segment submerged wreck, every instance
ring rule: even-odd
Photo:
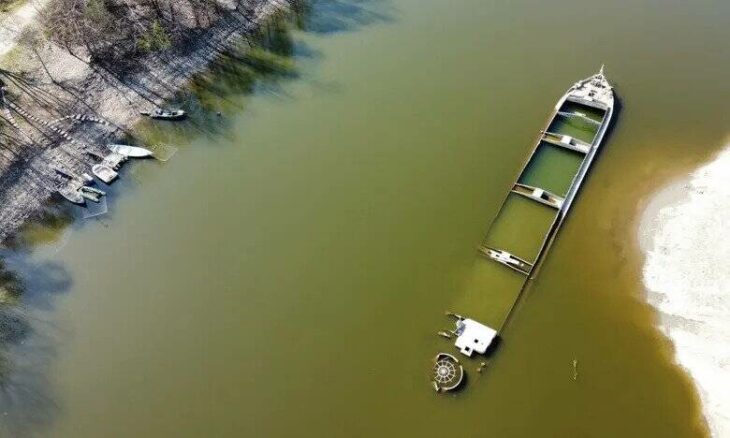
[[[614,108],[613,88],[605,77],[602,66],[599,72],[574,84],[557,102],[545,128],[541,131],[535,147],[501,206],[499,211],[478,251],[488,262],[500,265],[521,278],[518,282],[520,288],[512,295],[499,301],[506,307],[488,312],[491,316],[490,321],[482,321],[447,312],[449,316],[456,318],[454,330],[438,332],[442,337],[455,340],[454,345],[463,356],[487,355],[499,338],[500,333],[544,256],[568,212],[593,162],[613,116]],[[526,208],[547,209],[551,211],[549,222],[534,235],[525,237],[540,239],[532,245],[538,249],[532,254],[516,253],[513,249],[496,245],[500,240],[491,236],[497,222],[516,222],[513,217],[515,209],[506,208],[507,204],[527,203]],[[440,353],[436,357],[451,363],[450,367],[434,365],[431,385],[439,392],[453,390],[459,387],[463,379],[445,379],[446,370],[461,369],[458,360],[446,353]],[[552,162],[560,161],[560,166],[551,165],[550,157],[555,157]],[[481,362],[478,368],[479,373],[487,363]],[[548,214],[540,210],[541,215]]]

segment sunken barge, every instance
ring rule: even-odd
[[[454,340],[456,349],[465,356],[484,355],[496,344],[502,330],[540,264],[565,218],[597,154],[611,121],[614,111],[614,97],[613,88],[605,77],[602,65],[599,72],[574,84],[557,102],[545,128],[541,130],[535,146],[492,223],[478,252],[487,261],[501,266],[512,274],[494,274],[519,276],[510,280],[517,288],[511,296],[507,292],[494,301],[502,307],[491,311],[486,319],[466,317],[449,312],[447,314],[455,319],[455,329],[438,332],[441,336]],[[503,230],[512,223],[526,224],[525,217],[515,217],[516,212],[524,215],[534,213],[544,219],[540,226],[533,227],[537,232],[523,234],[519,227],[510,233],[511,237],[505,239]],[[444,379],[446,367],[438,361],[431,380],[438,393],[455,389],[460,385]],[[481,372],[487,363],[481,361],[476,371]],[[499,294],[503,291],[491,291],[490,294]]]

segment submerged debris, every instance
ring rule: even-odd
[[[439,330],[438,335],[443,337],[447,339],[451,339],[452,337],[452,333],[450,332],[444,331],[440,331]]]

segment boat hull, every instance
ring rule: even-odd
[[[92,173],[104,183],[109,184],[115,180],[118,175],[116,171],[109,167],[101,164],[97,164],[92,167]]]
[[[65,199],[72,203],[79,205],[85,204],[85,198],[78,191],[70,190],[58,190],[58,193]]]
[[[106,147],[113,152],[118,153],[126,157],[137,158],[143,158],[150,157],[154,154],[150,150],[140,147],[118,144],[111,144]]]

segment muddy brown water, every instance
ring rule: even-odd
[[[183,100],[194,113],[188,123],[141,128],[148,141],[174,142],[180,149],[168,163],[145,161],[126,168],[110,201],[110,213],[99,220],[79,220],[57,232],[33,231],[38,243],[16,263],[28,280],[26,312],[35,327],[30,350],[16,356],[40,355],[42,374],[16,380],[16,391],[31,400],[6,416],[14,431],[53,437],[347,436],[646,437],[694,437],[706,434],[692,382],[672,363],[671,346],[655,329],[655,315],[644,300],[635,230],[637,214],[653,190],[713,155],[727,136],[727,82],[730,3],[714,1],[656,3],[649,1],[489,1],[345,0],[316,3],[299,22],[305,29],[273,34],[282,53],[262,60],[270,75],[253,79],[249,73],[263,66],[226,61],[203,80],[197,100]],[[495,309],[510,301],[504,294],[521,276],[496,275],[499,265],[482,263],[475,251],[558,97],[575,81],[595,72],[603,62],[622,102],[615,123],[542,268],[505,329],[501,345],[484,373],[477,375],[469,361],[467,389],[452,395],[436,395],[429,386],[429,360],[437,351],[453,351],[435,331],[449,326],[443,310]],[[578,380],[573,380],[573,360],[578,360]],[[558,166],[571,166],[561,157],[552,157]],[[507,232],[502,237],[532,245]],[[540,228],[539,214],[528,227]]]

